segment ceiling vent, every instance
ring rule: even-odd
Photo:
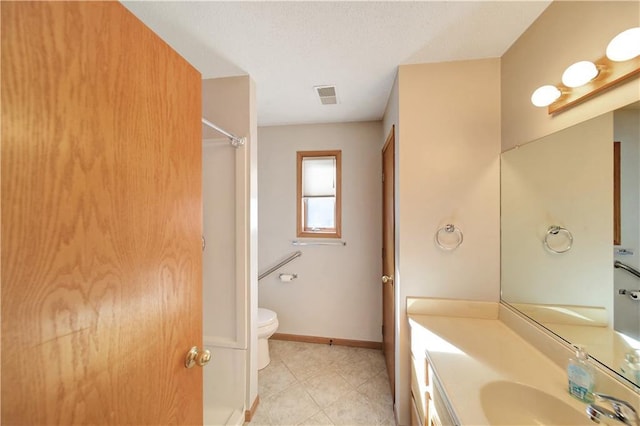
[[[314,88],[318,94],[321,104],[326,105],[338,104],[335,86],[315,86]]]

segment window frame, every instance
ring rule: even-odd
[[[341,238],[341,213],[342,209],[341,196],[342,191],[341,176],[341,150],[328,150],[324,151],[297,151],[297,184],[296,203],[297,207],[296,218],[296,223],[297,237],[322,238]],[[335,228],[325,228],[318,230],[313,230],[306,227],[306,217],[303,218],[303,212],[307,211],[303,207],[304,200],[303,193],[303,175],[302,164],[304,158],[312,158],[315,157],[335,157],[336,163],[336,185],[334,221]]]

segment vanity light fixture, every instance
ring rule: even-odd
[[[562,83],[566,86],[572,88],[583,86],[595,78],[599,73],[595,63],[588,61],[579,61],[569,66],[564,72],[562,76]]]
[[[594,61],[582,61],[574,63],[565,70],[562,76],[562,83],[555,85],[546,85],[539,88],[532,94],[531,99],[532,104],[538,107],[548,107],[548,114],[555,114],[563,111],[622,82],[640,74],[640,27],[634,27],[621,32],[611,40],[606,49],[606,55]]]
[[[531,97],[532,104],[538,107],[545,107],[551,104],[557,100],[561,95],[561,91],[557,87],[550,85],[545,85],[540,87],[534,91]]]
[[[606,49],[606,55],[609,60],[618,62],[630,60],[640,55],[640,27],[634,27],[620,33],[611,40]]]

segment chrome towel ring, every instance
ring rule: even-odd
[[[562,226],[552,225],[548,229],[544,238],[543,243],[547,250],[553,253],[564,253],[568,251],[572,248],[573,240],[573,236],[571,232]],[[564,245],[562,243],[564,238]]]
[[[452,224],[448,224],[443,227],[439,228],[435,234],[434,239],[435,242],[438,247],[444,250],[450,251],[455,249],[461,245],[463,241],[463,234],[461,230],[457,228]]]

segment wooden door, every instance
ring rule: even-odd
[[[199,73],[117,2],[1,2],[1,207],[2,425],[71,424],[202,424],[202,369],[185,369],[184,358],[191,345],[201,345],[201,81]]]
[[[383,307],[383,348],[393,397],[395,402],[395,307],[395,286],[393,281],[395,272],[394,259],[395,255],[394,200],[394,127],[392,127],[382,151],[383,165],[383,264],[382,270],[383,274],[382,285]]]

